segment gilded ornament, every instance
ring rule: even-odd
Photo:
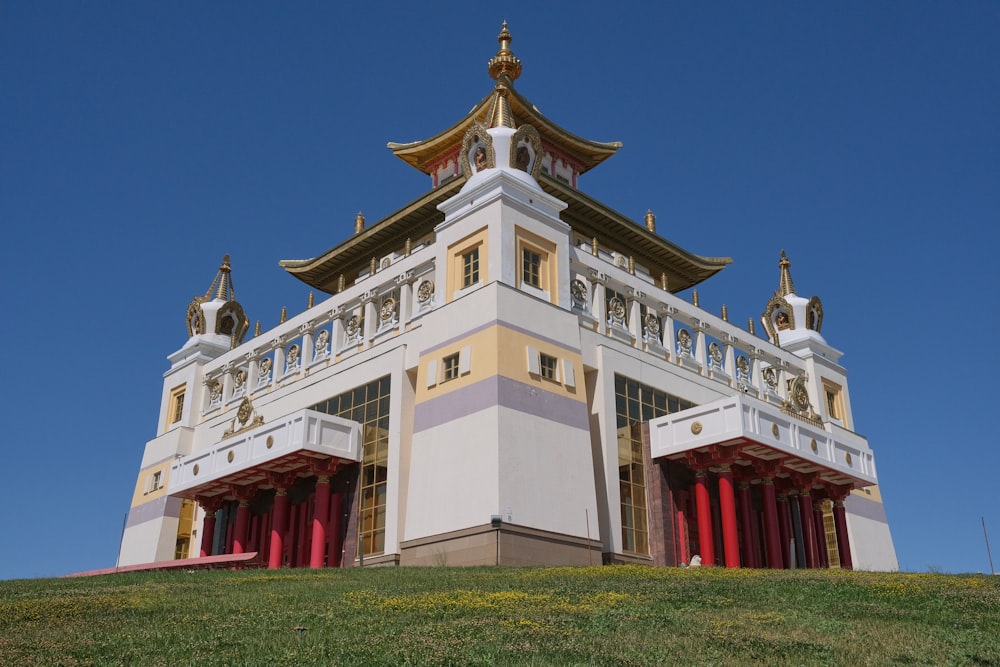
[[[621,299],[617,297],[612,297],[609,303],[611,313],[617,318],[624,318],[625,314],[625,306]]]
[[[199,472],[200,468],[199,469],[199,464],[194,464],[193,469],[192,471],[194,476],[197,476]]]
[[[358,315],[354,315],[346,322],[346,332],[349,337],[353,337],[358,333],[360,326],[360,319]]]
[[[750,368],[750,364],[748,359],[745,355],[741,355],[737,357],[736,362],[737,367],[741,374],[748,375]]]
[[[721,347],[714,341],[709,344],[708,353],[713,362],[717,365],[721,365],[723,358],[723,353]]]
[[[426,303],[431,297],[434,292],[434,283],[428,280],[424,280],[419,284],[417,291],[417,298],[419,303]]]
[[[812,450],[814,453],[818,453],[818,445],[816,440],[815,439],[811,439],[810,446]]]
[[[647,313],[645,317],[645,325],[648,332],[655,335],[659,334],[660,330],[660,321],[658,316],[654,313]]]
[[[391,320],[395,312],[396,304],[395,299],[391,297],[387,297],[382,303],[380,310],[380,317],[382,321],[386,321]]]
[[[689,331],[684,328],[680,328],[677,333],[677,340],[683,350],[690,352],[692,345],[692,337]]]
[[[584,282],[578,279],[574,279],[571,283],[571,295],[575,302],[581,303],[585,303],[588,295],[587,287]]]
[[[266,357],[261,359],[259,363],[259,367],[260,373],[262,377],[266,377],[271,370],[273,363],[271,357]]]
[[[691,425],[690,429],[692,434],[698,435],[702,432],[703,428],[702,424],[698,421],[694,421]]]
[[[772,434],[776,437],[778,437],[780,433],[778,425],[776,423],[772,423],[772,427],[771,428]]]
[[[478,122],[474,122],[465,133],[459,159],[460,167],[464,175],[468,178],[483,170],[495,167],[495,160],[492,136],[486,132],[487,128]]]
[[[515,168],[528,173],[537,181],[540,174],[543,151],[541,139],[537,130],[531,125],[525,124],[520,126],[511,138],[510,160],[509,164]]]
[[[848,452],[846,453],[845,454],[845,460],[848,465],[852,465],[852,458],[851,454]]]
[[[773,368],[767,367],[762,372],[762,376],[765,383],[772,392],[776,389],[777,385],[777,377],[775,372]]]
[[[227,461],[231,464],[234,460],[235,456],[233,451],[229,451],[227,455]]]
[[[272,448],[274,443],[273,436],[269,435],[266,440],[266,446],[267,450]]]

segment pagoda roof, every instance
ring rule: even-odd
[[[538,181],[544,190],[569,205],[559,216],[578,234],[587,238],[597,238],[601,247],[629,254],[656,277],[666,272],[670,292],[681,292],[707,279],[733,261],[726,257],[704,257],[685,250],[649,230],[641,224],[556,179],[543,174]],[[440,186],[313,259],[280,261],[280,265],[289,273],[316,289],[332,294],[337,291],[339,276],[343,273],[347,285],[352,284],[359,274],[369,267],[372,258],[380,258],[402,249],[407,239],[417,240],[433,232],[434,227],[445,219],[437,205],[457,194],[466,181],[465,176],[459,176]]]
[[[598,142],[582,138],[564,129],[547,118],[536,107],[513,88],[513,83],[521,74],[521,62],[510,49],[511,36],[505,21],[497,38],[501,49],[488,63],[488,71],[496,83],[493,91],[485,97],[463,118],[451,127],[428,139],[409,143],[390,142],[386,145],[396,156],[430,176],[435,165],[458,150],[466,131],[476,122],[488,127],[503,124],[513,128],[528,123],[538,131],[543,141],[577,162],[579,173],[586,172],[610,157],[623,145],[619,142]]]
[[[622,146],[621,142],[598,142],[582,138],[564,129],[544,116],[536,107],[509,85],[506,96],[515,125],[530,124],[536,128],[544,142],[577,161],[581,173],[588,171],[613,155]],[[461,147],[463,135],[476,121],[488,126],[501,91],[495,90],[485,97],[463,118],[451,127],[428,139],[409,143],[388,142],[387,147],[398,157],[422,172],[430,175],[435,164]]]

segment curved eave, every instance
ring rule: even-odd
[[[537,129],[543,139],[579,161],[581,165],[581,173],[588,171],[610,157],[622,146],[621,142],[598,142],[585,139],[574,134],[557,125],[541,114],[535,106],[511,87],[508,99],[517,123],[529,123]],[[386,146],[398,157],[424,173],[430,174],[431,168],[442,156],[457,149],[461,144],[465,132],[474,121],[485,122],[496,94],[495,91],[483,99],[459,122],[435,136],[421,141],[406,143],[389,142]]]
[[[706,257],[689,252],[652,232],[636,222],[579,191],[548,176],[542,175],[540,183],[544,191],[569,204],[560,216],[573,230],[586,238],[597,237],[602,247],[632,255],[638,263],[648,268],[654,278],[658,280],[663,272],[667,274],[669,292],[679,292],[694,286],[713,276],[732,262],[730,257]]]
[[[344,273],[348,285],[352,283],[359,273],[370,266],[371,257],[380,258],[401,248],[407,237],[416,240],[433,231],[434,227],[443,220],[443,214],[437,208],[438,204],[455,195],[465,182],[464,176],[449,181],[379,221],[315,258],[303,260],[282,260],[278,264],[292,275],[315,289],[331,294],[335,294],[339,276]]]

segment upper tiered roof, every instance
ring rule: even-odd
[[[293,275],[316,289],[332,293],[342,288],[341,276],[347,286],[369,268],[373,258],[384,257],[401,250],[406,242],[427,236],[444,218],[437,205],[458,193],[468,177],[458,170],[463,139],[470,128],[477,124],[486,128],[532,126],[538,132],[544,154],[554,168],[557,155],[560,164],[569,164],[575,176],[596,166],[612,155],[623,145],[619,142],[596,142],[574,135],[551,121],[514,89],[513,82],[521,75],[522,63],[509,48],[512,39],[505,21],[498,37],[500,47],[496,55],[488,61],[488,72],[495,82],[493,90],[456,124],[429,139],[405,144],[389,143],[388,147],[396,156],[437,180],[442,165],[451,165],[453,176],[444,179],[428,193],[367,228],[355,228],[355,235],[313,259],[281,261],[280,265]],[[538,175],[538,183],[543,190],[568,204],[560,216],[581,237],[598,240],[601,248],[630,256],[656,278],[665,277],[668,290],[677,292],[691,287],[712,276],[733,261],[725,257],[705,257],[691,253],[660,237],[643,223],[634,221],[580,192],[573,181],[543,172]]]

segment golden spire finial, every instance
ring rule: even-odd
[[[230,259],[229,255],[225,254],[219,269],[209,288],[205,294],[205,300],[212,298],[228,301],[235,299],[235,292],[232,285]]]
[[[521,61],[510,51],[510,44],[512,38],[507,26],[507,22],[504,21],[498,39],[500,45],[500,49],[494,57],[489,60],[488,65],[488,70],[491,77],[495,80],[499,80],[502,75],[506,75],[508,82],[512,82],[520,76],[521,70]]]
[[[656,217],[650,209],[648,209],[645,218],[645,224],[647,229],[651,232],[655,232]]]
[[[790,272],[790,268],[791,264],[786,255],[783,249],[781,251],[781,258],[779,262],[780,272],[779,290],[778,291],[779,295],[783,297],[795,292],[794,286]]]
[[[355,224],[354,233],[357,234],[361,233],[364,229],[365,222],[365,218],[362,212],[359,211],[355,219]]]

